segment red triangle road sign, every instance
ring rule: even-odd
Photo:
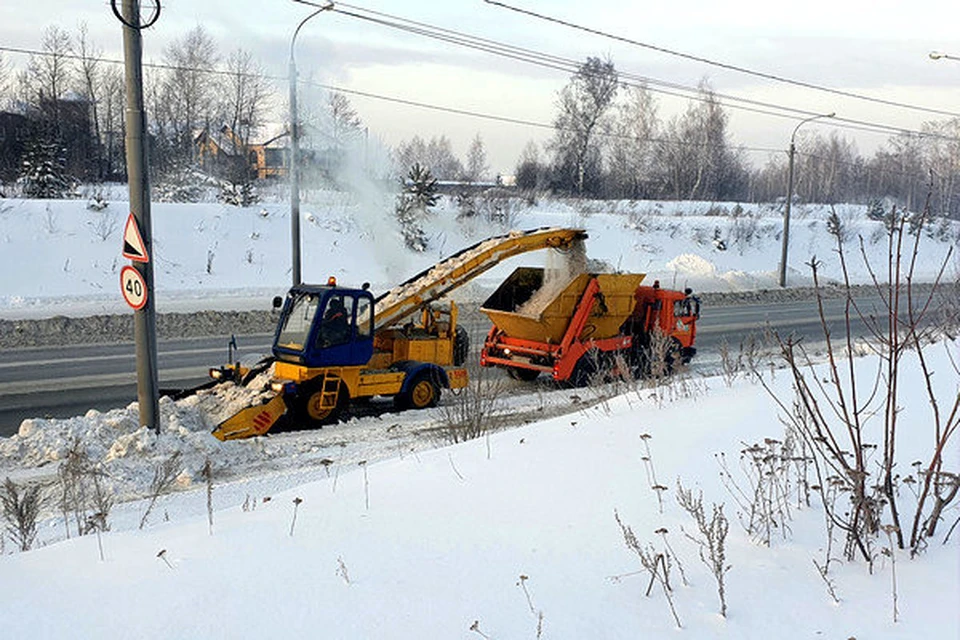
[[[134,215],[130,213],[125,226],[123,237],[123,249],[122,256],[136,262],[148,262],[149,258]]]

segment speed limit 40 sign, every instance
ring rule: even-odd
[[[138,270],[131,266],[124,266],[120,273],[121,292],[126,302],[135,310],[140,310],[146,305],[147,299],[147,289],[145,281],[143,277]]]

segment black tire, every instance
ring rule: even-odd
[[[329,410],[320,410],[319,406],[323,383],[321,378],[301,385],[295,399],[294,411],[297,425],[302,427],[315,428],[337,423],[349,403],[349,394],[345,386],[341,383],[339,388],[336,406]]]
[[[537,379],[540,375],[540,371],[520,368],[508,367],[507,372],[508,376],[516,380],[527,382],[531,382]]]
[[[679,341],[674,338],[671,340],[665,356],[666,372],[671,375],[675,370],[678,367],[685,363],[682,360],[682,355],[683,350]]]
[[[453,365],[460,366],[464,364],[468,357],[470,349],[470,340],[469,335],[465,328],[461,326],[457,326],[454,337],[453,352]]]
[[[402,409],[424,409],[437,406],[440,398],[441,389],[432,376],[426,373],[419,373],[411,382],[406,390],[395,397],[394,402],[396,407]]]
[[[598,355],[591,351],[583,354],[576,364],[569,378],[566,383],[567,386],[577,388],[585,387],[593,383],[596,377],[599,362]]]

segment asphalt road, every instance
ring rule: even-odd
[[[0,437],[15,434],[22,419],[32,417],[63,417],[82,416],[90,408],[102,411],[125,406],[136,400],[136,362],[133,342],[109,345],[87,345],[9,350],[0,353]],[[814,301],[704,308],[698,327],[698,355],[693,363],[717,361],[719,346],[725,341],[735,348],[749,333],[761,334],[767,326],[783,334],[791,332],[811,342],[823,340],[819,317]],[[159,341],[158,347],[160,388],[191,387],[206,381],[208,368],[227,362],[227,336]],[[267,334],[238,336],[238,350],[241,355],[269,353],[272,336]],[[465,312],[463,318],[475,344],[481,340],[490,325],[486,317],[476,312]],[[829,300],[827,304],[827,315],[834,335],[838,335],[843,326],[842,300]],[[866,332],[858,322],[854,327],[855,336]],[[863,307],[869,308],[874,304],[867,301]]]

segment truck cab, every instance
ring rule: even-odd
[[[312,368],[336,366],[362,366],[370,361],[374,350],[373,297],[367,289],[338,288],[333,281],[326,285],[297,285],[290,290],[282,304],[281,315],[274,338],[273,355],[277,360]]]

